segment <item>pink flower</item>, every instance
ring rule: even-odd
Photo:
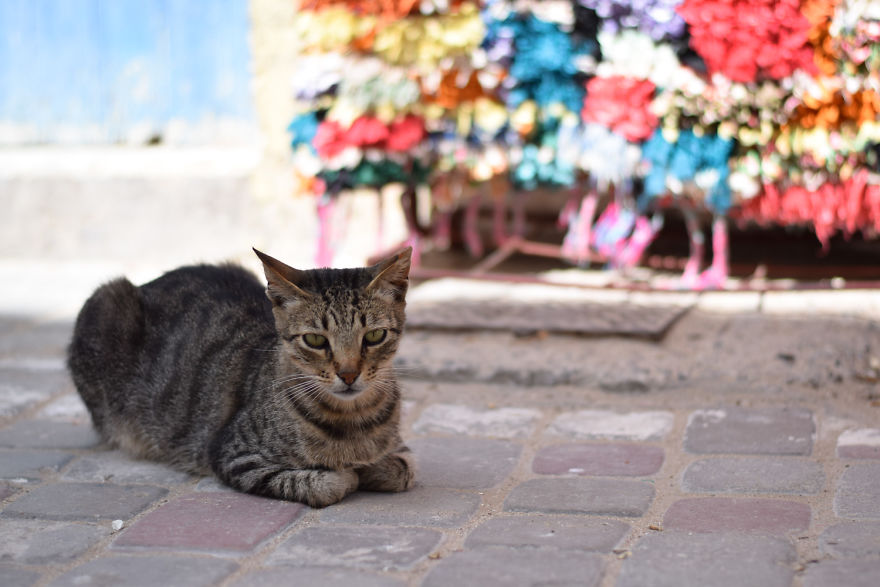
[[[344,150],[348,145],[345,138],[345,132],[338,122],[325,120],[319,124],[312,143],[320,157],[328,159],[333,158]]]
[[[367,116],[362,116],[354,121],[351,126],[345,134],[346,141],[352,146],[363,147],[379,146],[390,137],[388,127],[376,118]]]

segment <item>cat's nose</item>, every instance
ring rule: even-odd
[[[338,371],[337,376],[347,385],[352,385],[359,376],[360,372],[356,370],[346,370],[342,371]]]

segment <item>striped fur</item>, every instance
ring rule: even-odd
[[[414,464],[399,435],[400,391],[391,367],[402,331],[411,250],[407,250],[369,268],[298,271],[256,250],[263,263],[268,288],[246,270],[232,265],[183,267],[138,288],[122,277],[99,288],[85,304],[78,316],[68,354],[68,367],[102,438],[135,456],[166,462],[180,469],[200,474],[213,474],[240,491],[303,502],[318,508],[337,502],[357,488],[382,491],[404,491],[412,485]]]

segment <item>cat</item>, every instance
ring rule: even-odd
[[[336,503],[356,489],[397,492],[412,487],[416,463],[399,435],[400,389],[391,366],[404,326],[411,252],[410,248],[367,268],[297,270],[255,249],[263,265],[267,287],[252,273],[237,265],[200,265],[179,268],[139,287],[122,277],[97,288],[78,314],[66,361],[72,377],[102,439],[134,456],[164,462],[181,470],[202,475],[215,474],[222,482],[240,491],[322,507]]]

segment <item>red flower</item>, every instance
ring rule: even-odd
[[[658,124],[658,118],[648,109],[655,90],[654,84],[647,80],[641,80],[619,76],[594,77],[587,84],[587,94],[582,112],[582,118],[586,121],[600,124],[623,136],[630,141],[640,141],[649,138]]]
[[[704,58],[710,73],[719,72],[734,81],[747,82],[762,78],[779,79],[790,75],[795,69],[803,69],[810,73],[816,72],[808,37],[811,26],[800,10],[800,0],[685,0],[676,10],[690,26],[691,46]]]
[[[426,135],[425,127],[423,119],[414,115],[408,115],[400,119],[396,120],[390,125],[389,134],[386,144],[387,150],[401,152],[410,150],[423,140]]]
[[[352,146],[363,147],[379,146],[386,141],[389,135],[388,127],[376,118],[367,116],[362,116],[354,121],[351,126],[345,134],[346,141]]]

